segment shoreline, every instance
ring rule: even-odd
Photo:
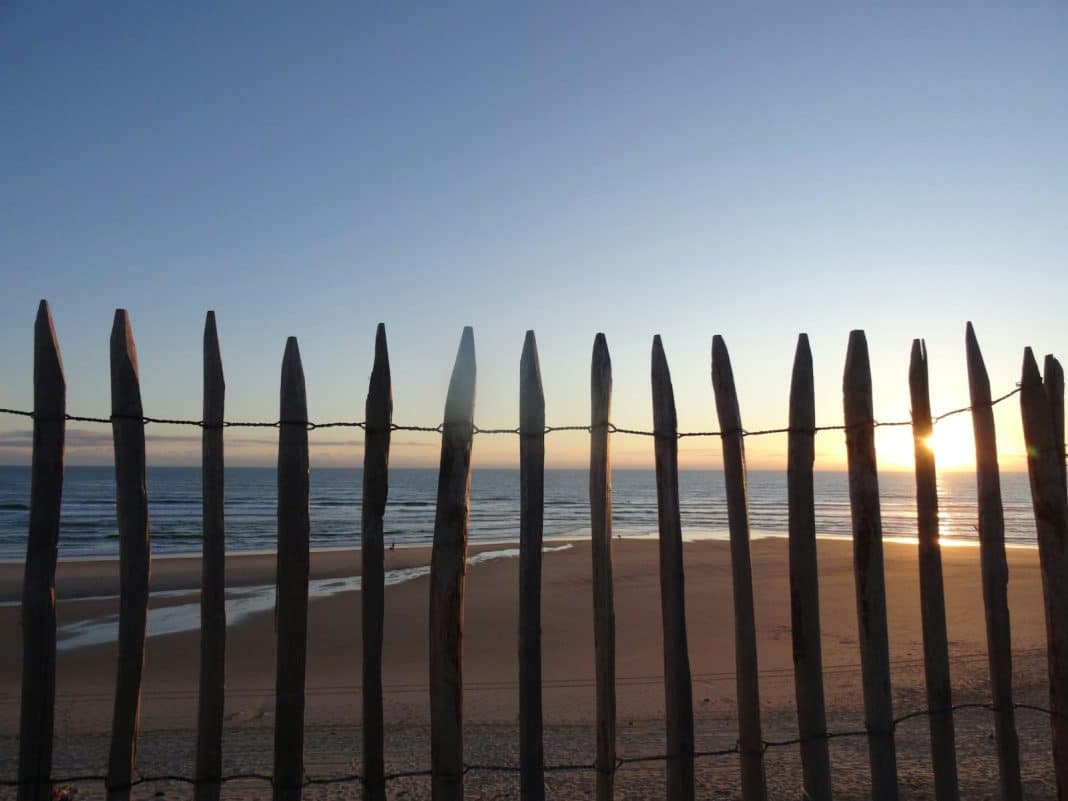
[[[512,762],[518,702],[518,559],[498,558],[471,564],[467,572],[464,631],[464,719],[471,732],[470,761]],[[568,549],[544,553],[542,577],[542,670],[546,747],[560,754],[590,748],[595,705],[590,542],[574,541]],[[658,549],[656,540],[613,540],[617,663],[616,697],[621,746],[649,753],[662,751],[664,696]],[[329,774],[358,755],[361,691],[360,592],[347,590],[309,600],[305,726],[309,732],[308,763]],[[705,540],[684,544],[686,613],[696,729],[699,738],[731,738],[736,713],[733,617],[729,542]],[[428,665],[428,577],[424,575],[386,588],[383,654],[384,708],[391,764],[420,766],[427,761],[424,734],[429,718]],[[198,698],[199,629],[148,637],[142,693],[142,749],[146,772],[161,764],[186,773]],[[751,542],[762,711],[768,736],[788,738],[795,729],[788,540],[780,536]],[[863,708],[851,544],[844,539],[818,540],[824,682],[828,716],[835,731],[860,728]],[[276,633],[270,608],[264,608],[227,627],[225,737],[238,766],[263,758],[259,744],[273,728]],[[58,651],[56,701],[57,770],[102,764],[111,717],[117,653],[114,641]],[[978,549],[947,548],[942,552],[954,700],[987,702],[989,681]],[[926,707],[916,544],[884,543],[884,557],[894,710],[905,712]],[[1043,705],[1048,699],[1043,602],[1037,553],[1031,548],[1008,550],[1015,698]],[[117,561],[60,565],[57,622],[60,627],[116,613],[117,598],[64,603],[62,594],[77,582],[97,596],[106,582],[117,582]],[[21,647],[0,650],[0,731],[17,732],[21,681]],[[262,555],[231,560],[227,567],[228,599],[246,585],[274,581],[274,556]],[[962,718],[958,751],[962,767],[992,756],[988,717]],[[199,557],[184,557],[154,565],[153,587],[199,588]],[[310,576],[315,580],[359,574],[359,551],[313,553]],[[865,797],[866,750],[861,739],[835,759],[835,776],[856,775],[856,797]],[[1030,716],[1028,757],[1049,759],[1049,720]],[[386,550],[386,570],[429,564],[429,547]],[[927,729],[920,720],[910,730],[909,745],[922,769]],[[17,642],[20,609],[0,607],[0,628]],[[176,599],[150,597],[150,609],[166,610]],[[1031,774],[1045,782],[1053,773],[1039,764]],[[0,738],[5,753],[15,754],[15,738]],[[664,766],[655,764],[648,775],[659,782]],[[493,546],[474,545],[470,551],[493,551]],[[180,787],[166,795],[185,798]]]
[[[656,540],[621,539],[613,541],[619,675],[657,673],[661,669],[658,552]],[[684,544],[688,626],[692,628],[691,649],[694,673],[733,675],[733,647],[729,542],[703,540]],[[314,684],[317,670],[311,652],[327,643],[333,656],[321,668],[330,676],[342,670],[347,685],[359,671],[360,594],[353,579],[361,574],[358,549],[313,553],[309,579],[326,584],[309,603],[309,684]],[[467,584],[465,645],[475,662],[488,655],[495,665],[514,663],[513,642],[518,611],[518,564],[513,548],[471,545]],[[543,557],[543,636],[560,671],[573,667],[561,655],[588,650],[592,667],[591,547],[589,541],[571,541],[562,549],[550,543]],[[402,647],[401,669],[387,641],[385,665],[425,682],[425,627],[430,547],[414,547],[385,552],[386,571],[414,571],[411,577],[386,587],[387,639]],[[782,538],[754,539],[751,544],[755,600],[762,651],[761,670],[792,671],[790,626],[788,541]],[[823,539],[818,542],[824,661],[828,667],[856,662],[856,614],[851,544],[847,540]],[[948,548],[942,554],[951,651],[958,658],[986,654],[978,549]],[[916,544],[884,543],[885,573],[892,660],[913,667],[922,653]],[[105,618],[118,610],[118,560],[62,564],[57,571],[57,621],[59,629]],[[1036,549],[1008,550],[1014,651],[1029,652],[1046,648],[1040,573]],[[239,616],[239,622],[228,627],[228,641],[239,643],[231,686],[248,686],[250,677],[267,687],[273,674],[273,617],[269,605]],[[169,558],[154,566],[149,610],[199,605],[200,557]],[[195,686],[199,628],[149,636],[147,650],[149,676],[159,653],[169,654],[162,675],[167,685]],[[273,592],[276,564],[272,554],[232,558],[227,565],[227,599]],[[114,642],[85,646],[61,653],[60,664],[72,657],[91,674],[102,671],[110,685]],[[20,649],[14,647],[0,659],[0,696],[18,696]],[[0,606],[0,627],[18,638],[19,603]],[[9,568],[0,574],[3,596],[17,600],[22,573]],[[507,555],[484,560],[476,556],[497,551]],[[708,632],[719,645],[709,653]],[[982,670],[972,680],[985,681]]]
[[[57,565],[70,564],[118,562],[119,554],[57,556]],[[683,542],[729,542],[729,531],[709,533],[704,532],[690,533],[683,531]],[[259,557],[274,556],[278,552],[274,549],[256,549],[240,550],[225,550],[225,558]],[[152,561],[200,559],[202,555],[200,551],[152,553]],[[485,539],[469,540],[468,549],[477,548],[519,545],[518,538],[508,539]],[[980,544],[978,538],[972,539],[946,537],[940,540],[940,545],[946,548],[978,548]],[[310,553],[344,553],[361,550],[361,545],[314,546],[310,548]],[[542,540],[546,543],[572,543],[588,541],[590,536],[579,536],[570,533],[559,535],[546,535]],[[750,530],[750,541],[766,539],[789,539],[788,533],[763,530]],[[656,531],[645,534],[615,534],[613,540],[644,541],[657,540],[659,535]],[[1,557],[0,562],[0,573],[13,567],[22,567],[25,562],[25,557]],[[884,543],[907,545],[918,545],[917,539],[913,537],[891,535],[881,538]],[[417,550],[431,547],[432,543],[406,543],[397,543],[392,549],[387,544],[386,551]],[[1007,549],[1038,550],[1037,542],[1006,541],[1003,546]],[[817,540],[852,542],[852,536],[845,534],[817,534]]]

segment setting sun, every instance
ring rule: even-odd
[[[974,443],[970,418],[963,415],[944,419],[935,426],[933,434],[925,440],[925,445],[934,453],[936,466],[939,471],[951,471],[971,468],[974,464]],[[892,470],[912,470],[914,466],[914,441],[910,426],[878,428],[876,435],[876,446],[880,468]]]
[[[943,420],[936,426],[932,435],[928,437],[925,444],[934,452],[936,463],[939,469],[956,469],[969,467],[974,464],[975,452],[973,434],[968,418]]]

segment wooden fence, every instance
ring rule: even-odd
[[[845,425],[816,428],[812,356],[804,333],[797,342],[789,402],[789,427],[771,433],[788,434],[789,579],[800,754],[804,789],[812,799],[831,799],[831,776],[822,671],[813,469],[815,433],[829,428],[844,431],[847,445],[856,599],[873,799],[890,801],[898,796],[879,497],[869,359],[864,332],[850,334],[843,384]],[[42,300],[35,326],[32,482],[23,603],[24,657],[17,798],[40,801],[51,798],[56,648],[55,581],[66,419],[65,390],[62,362],[48,307]],[[464,329],[444,409],[440,466],[429,591],[429,626],[432,793],[440,801],[463,798],[463,614],[475,393],[474,332]],[[121,574],[117,684],[106,782],[108,801],[128,798],[134,782],[150,567],[144,424],[136,351],[128,314],[118,310],[111,337],[112,406]],[[281,373],[278,466],[277,653],[273,793],[277,801],[300,798],[303,785],[303,732],[309,565],[307,402],[299,349],[293,337],[286,344]],[[1025,351],[1019,391],[1044,590],[1053,753],[1059,799],[1068,799],[1068,498],[1066,494],[1063,372],[1057,360],[1047,356],[1042,375],[1029,348]],[[694,721],[686,626],[675,403],[665,351],[658,336],[652,343],[653,432],[655,450],[664,646],[668,798],[694,799]],[[225,644],[223,474],[224,381],[214,315],[209,311],[204,332],[202,641],[195,774],[191,779],[198,801],[217,800],[221,789]],[[520,785],[523,801],[544,799],[540,622],[545,412],[534,332],[528,332],[520,360],[520,449],[519,678]],[[992,406],[990,384],[971,324],[965,332],[971,407],[974,424],[981,570],[1002,799],[1021,799],[1020,759],[1014,716],[1004,526]],[[362,518],[363,756],[360,779],[367,800],[385,799],[382,655],[384,603],[383,518],[387,501],[389,448],[393,423],[390,373],[384,326],[378,326],[366,411]],[[749,536],[744,431],[727,346],[719,336],[713,339],[711,371],[724,460],[733,582],[739,739],[740,785],[744,801],[766,799]],[[938,801],[959,799],[933,452],[924,444],[933,430],[924,342],[914,341],[909,370],[915,455],[924,658],[935,792]],[[605,801],[614,796],[616,732],[610,433],[620,431],[610,421],[612,379],[607,340],[599,333],[592,349],[590,426],[590,483],[596,694],[596,798]]]

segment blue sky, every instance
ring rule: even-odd
[[[14,3],[0,5],[0,265],[0,406],[31,405],[32,323],[38,299],[49,298],[64,354],[71,412],[97,414],[109,409],[107,344],[114,307],[129,308],[139,349],[146,414],[195,418],[200,410],[200,340],[205,310],[217,310],[232,418],[275,419],[279,368],[286,336],[299,337],[313,419],[360,419],[377,321],[388,325],[398,423],[437,424],[462,325],[474,325],[479,369],[477,419],[483,426],[514,425],[523,331],[537,331],[550,423],[587,422],[590,350],[595,332],[606,332],[615,367],[615,420],[621,425],[650,425],[649,354],[653,334],[662,334],[673,374],[682,429],[715,427],[708,354],[713,334],[723,333],[731,352],[747,427],[783,424],[795,336],[809,332],[815,357],[819,423],[841,420],[841,372],[849,330],[863,327],[871,344],[878,418],[907,418],[907,360],[912,337],[928,339],[935,410],[966,404],[963,323],[974,320],[997,394],[1017,381],[1023,345],[1068,357],[1068,9],[1062,4],[885,4],[529,5]],[[149,452],[154,463],[196,463],[196,431],[154,429]],[[313,464],[359,464],[358,436],[314,434]],[[395,464],[435,464],[434,437],[396,436]],[[1010,401],[997,415],[1007,467],[1020,466],[1018,406]],[[72,431],[69,463],[107,462],[106,427],[93,437]],[[547,452],[551,464],[582,465],[587,441],[582,435],[554,435]],[[273,446],[262,434],[228,445],[234,463],[272,463]],[[0,418],[0,463],[25,461],[18,418]],[[512,464],[515,442],[482,438],[475,448],[476,464]],[[782,465],[784,438],[748,441],[753,466]],[[619,464],[651,464],[651,442],[616,438]],[[708,440],[685,443],[683,465],[716,465],[720,445]],[[844,457],[840,436],[823,434],[819,467],[836,468]],[[901,467],[910,443],[880,437],[886,465]]]

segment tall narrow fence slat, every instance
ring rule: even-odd
[[[363,657],[362,680],[364,798],[368,801],[385,801],[386,795],[384,772],[384,725],[382,663],[384,628],[384,517],[388,494],[388,470],[392,417],[392,388],[385,327],[381,323],[377,327],[373,365],[365,407],[365,441],[363,467],[361,530],[361,600]]]
[[[473,330],[465,326],[450,381],[445,408],[431,564],[429,626],[432,791],[435,801],[458,801],[463,798],[463,703],[462,644],[466,558],[470,501],[471,454],[474,425],[476,370]]]
[[[1065,489],[1066,499],[1068,504],[1068,482],[1066,482],[1066,470],[1068,470],[1067,455],[1065,449],[1065,411],[1064,400],[1065,390],[1063,369],[1059,361],[1051,354],[1047,354],[1044,361],[1043,382],[1053,417],[1055,440],[1055,446],[1060,454],[1061,482]]]
[[[678,446],[676,409],[670,374],[660,335],[653,339],[651,375],[659,533],[660,580],[662,611],[667,749],[667,798],[676,801],[695,798],[695,783],[693,759],[694,737],[692,686],[686,627],[684,573],[678,477]]]
[[[203,522],[201,607],[201,632],[198,719],[195,772],[196,783],[194,792],[196,801],[217,801],[220,795],[222,768],[222,739],[224,715],[226,614],[225,605],[224,468],[223,433],[225,385],[214,311],[209,311],[206,318],[203,345],[203,410],[202,455],[202,500]]]
[[[854,569],[865,717],[868,739],[873,801],[896,801],[898,796],[896,758],[893,724],[881,517],[874,438],[874,424],[871,375],[866,338],[863,331],[855,330],[850,335],[843,380],[844,411],[853,538]]]
[[[816,395],[811,353],[807,334],[800,334],[794,356],[794,368],[790,380],[789,436],[787,446],[787,468],[786,475],[789,521],[790,627],[794,649],[794,686],[798,711],[798,734],[801,738],[801,766],[805,790],[812,801],[831,801],[831,762],[827,739],[827,713],[823,692],[823,655],[820,640],[819,611],[819,572],[816,548],[816,509],[813,467],[816,457]]]
[[[822,661],[813,471],[815,455],[815,401],[812,357],[807,334],[800,334],[795,353],[789,403],[788,474],[789,562],[793,657],[798,724],[804,788],[811,801],[830,801],[832,794],[829,748],[824,736],[827,731]]]
[[[1020,801],[1022,796],[1019,750],[1012,690],[1012,662],[1008,595],[1008,569],[1005,548],[1003,511],[995,429],[989,379],[973,327],[969,321],[966,330],[966,353],[975,445],[979,544],[992,702],[995,709],[994,717],[1002,801]]]
[[[541,626],[541,587],[544,502],[545,406],[536,341],[533,331],[527,331],[520,364],[519,428],[520,432],[520,498],[519,639],[520,789],[522,801],[543,801],[544,797]]]
[[[23,639],[22,692],[19,736],[18,801],[50,801],[52,796],[51,771],[53,748],[56,660],[55,576],[59,533],[63,476],[66,402],[66,388],[60,352],[48,304],[42,300],[37,311],[34,340],[34,413],[29,525],[22,593],[22,635]]]
[[[303,779],[303,761],[309,567],[309,469],[306,386],[298,344],[295,337],[290,337],[286,344],[280,379],[280,418],[277,477],[277,577],[276,626],[277,632],[273,801],[295,801],[300,798]]]
[[[595,655],[596,712],[596,801],[610,801],[614,796],[614,775],[616,760],[615,633],[612,552],[612,491],[609,429],[612,387],[612,372],[610,356],[604,333],[598,333],[595,338],[591,362],[591,439],[589,485],[591,521],[592,576]]]
[[[931,712],[929,719],[932,761],[937,801],[956,801],[959,797],[947,632],[941,555],[939,539],[939,515],[935,455],[930,443],[933,430],[929,392],[929,377],[926,347],[922,340],[916,339],[913,343],[910,359],[909,378],[914,443],[919,571],[927,704]]]
[[[1025,349],[1020,388],[1020,399],[1032,499],[1039,550],[1045,611],[1053,752],[1058,799],[1068,799],[1068,516],[1063,481],[1064,458],[1056,421],[1056,386],[1045,387],[1031,349]],[[1048,371],[1053,384],[1056,371]]]
[[[110,344],[112,415],[120,560],[120,596],[117,673],[107,777],[108,801],[128,800],[135,767],[144,662],[150,566],[150,536],[146,476],[145,438],[137,356],[130,320],[126,310],[118,309],[115,315]]]
[[[737,696],[742,795],[743,801],[763,801],[767,795],[760,710],[759,680],[751,563],[747,484],[743,435],[739,404],[728,350],[722,337],[717,334],[712,340],[711,373],[722,443],[731,555],[735,640]]]

